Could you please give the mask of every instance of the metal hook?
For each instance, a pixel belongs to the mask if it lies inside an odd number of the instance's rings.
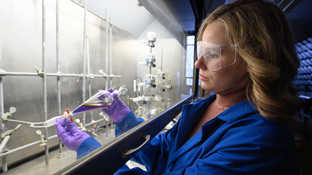
[[[35,65],[32,66],[36,69],[38,76],[43,77],[44,73],[42,69],[40,69]]]

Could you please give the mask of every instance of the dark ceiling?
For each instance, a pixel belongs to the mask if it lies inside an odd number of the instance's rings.
[[[300,0],[299,2],[295,3],[293,7],[288,11],[286,13],[287,16],[294,29],[295,33],[295,38],[296,36],[297,41],[301,41],[310,37],[312,37],[312,1],[310,0]]]
[[[203,18],[206,16],[219,6],[223,4],[227,3],[232,0],[171,0],[163,0],[167,5],[171,9],[178,20],[183,27],[184,31],[190,34],[195,34],[196,26],[199,26]],[[312,0],[266,0],[274,3],[280,7],[284,12],[287,16],[290,22],[294,29],[295,37],[296,41],[300,41],[308,38],[312,36]]]

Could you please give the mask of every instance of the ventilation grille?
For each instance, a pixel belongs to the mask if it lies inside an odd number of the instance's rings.
[[[293,83],[300,91],[300,95],[307,98],[312,98],[312,37],[310,38],[297,43],[296,46],[298,57],[300,61],[300,66],[298,70],[298,74],[296,78]]]

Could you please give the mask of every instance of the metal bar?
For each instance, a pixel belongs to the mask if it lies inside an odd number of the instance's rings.
[[[4,150],[7,143],[10,137],[10,135],[7,135],[2,141],[0,145],[0,153],[4,151],[2,150]]]
[[[45,0],[42,0],[42,67],[43,71],[46,71],[45,51],[45,29],[46,21],[45,16],[46,18],[45,9]],[[44,121],[48,120],[47,119],[47,77],[46,73],[43,73],[43,97],[44,115]],[[49,163],[49,152],[48,141],[45,146],[45,160],[47,166]],[[46,128],[45,131],[45,136],[47,139],[48,135],[48,128]]]
[[[38,73],[34,73],[22,72],[7,72],[1,71],[0,74],[0,76],[8,76],[6,75],[10,76],[14,75],[15,76],[39,76]]]
[[[59,61],[60,63],[59,52],[59,0],[56,0],[56,66],[57,70],[55,71],[60,72],[60,66]],[[58,111],[59,115],[63,115],[61,113],[61,90],[60,81],[60,77],[57,77],[57,95]]]
[[[28,124],[29,125],[33,124],[33,122],[30,122],[18,120],[10,119],[6,119],[6,121],[18,123]],[[36,122],[39,123],[44,123],[42,122]]]
[[[9,152],[4,153],[0,153],[0,157],[8,156],[8,155],[18,151],[21,150],[22,150],[35,145],[41,143],[41,140],[40,140],[38,141],[37,141],[24,145],[20,147],[18,147],[14,149],[7,151]],[[47,141],[48,140],[50,140],[57,137],[57,135],[55,135],[48,137]]]
[[[89,123],[84,126],[90,126],[91,125],[102,121],[106,119],[103,118],[95,121],[92,121]]]
[[[106,77],[117,78],[121,78],[121,76],[119,75],[92,75],[96,78],[101,78]]]
[[[109,24],[109,55],[110,53],[109,58],[109,73],[110,71],[109,75],[110,75],[114,74],[112,72],[112,59],[113,61],[112,56],[112,29],[111,20],[111,16],[108,16],[108,13],[107,16],[109,19],[107,24]],[[112,127],[112,121],[111,119],[105,123],[107,124],[106,128],[106,133],[108,137],[108,127],[110,122]],[[109,78],[110,86],[108,87],[113,88],[112,82],[112,78],[111,77]],[[107,62],[106,64],[108,64]]]
[[[106,21],[107,20],[98,15],[94,12],[88,9],[87,10],[87,11],[96,16],[102,20]],[[111,23],[109,23],[118,29],[122,31],[126,31],[125,30],[115,24]],[[73,2],[83,8],[83,6],[82,5],[78,3],[73,0],[70,0]]]
[[[296,0],[292,0],[290,3],[289,2],[285,8],[284,7],[282,11],[284,12],[289,8],[291,4],[294,4],[292,3]]]
[[[3,84],[2,77],[0,77],[0,132],[1,134],[5,132],[5,126],[3,122],[4,110],[4,106],[3,89]],[[2,160],[2,168],[3,172],[6,172],[7,170],[7,162],[6,157],[3,157]],[[0,46],[0,69],[2,69],[2,51]]]
[[[86,5],[87,7],[87,0],[84,0],[84,15],[83,32],[83,75],[87,75],[86,74],[86,36],[87,38],[86,33],[86,22],[87,18],[86,14],[87,10]],[[83,83],[82,90],[82,100],[84,103],[85,99],[85,95],[86,87],[85,88],[86,81],[85,76],[83,76],[83,78],[82,85]],[[85,125],[86,124],[85,119],[86,121],[86,116],[84,112],[83,114],[83,119],[82,117],[83,125]]]
[[[283,0],[282,0],[276,5],[280,7],[283,2],[285,1]]]
[[[56,0],[56,66],[57,70],[55,71],[59,72],[61,71],[60,66],[59,49],[59,0]],[[62,115],[61,102],[61,84],[60,77],[57,77],[57,95],[58,113],[60,115]],[[58,157],[63,157],[63,146],[61,140],[59,140],[59,152]]]
[[[0,70],[0,76],[42,76],[41,74],[28,72],[6,72],[2,70],[1,72]],[[54,77],[52,76],[59,77],[83,77],[83,74],[71,74],[55,73],[47,73],[45,74],[49,77]],[[99,74],[97,75],[92,74],[88,75],[85,76],[88,76],[96,78],[104,78],[108,77],[115,78],[121,78],[121,76],[119,75],[103,75]]]
[[[105,71],[104,71],[107,76],[109,74],[108,67],[108,11],[106,8],[105,20],[106,18],[105,25]],[[108,78],[106,78],[105,83],[105,89],[108,90]]]
[[[312,97],[303,95],[299,95],[300,98],[307,99],[312,99]]]
[[[182,65],[182,69],[181,74],[182,72],[181,80],[182,88],[184,89],[186,86],[186,82],[185,84],[186,78],[185,79],[186,72],[185,74],[186,70],[184,68],[186,67],[187,51],[187,49],[184,49],[183,51],[183,55],[182,60],[183,58]],[[186,48],[187,48],[187,37],[188,36],[184,37],[183,43],[183,47]]]
[[[47,76],[51,76],[62,77],[81,77],[84,75],[82,74],[70,74],[56,73],[47,73]]]
[[[87,53],[86,57],[87,61],[87,65],[88,75],[92,75],[90,74],[91,70],[90,65],[89,48],[89,41],[87,36],[86,41],[86,55]],[[88,86],[89,94],[89,98],[92,97],[92,92],[91,81],[91,77],[89,77],[88,80]],[[93,111],[90,111],[91,117],[91,121],[93,121]]]
[[[109,18],[110,27],[109,28],[109,34],[110,44],[109,42],[110,50],[110,74],[108,75],[112,75],[113,74],[112,71],[113,65],[112,67],[112,62],[113,58],[111,57],[113,57],[112,52],[112,30],[111,19],[111,15]],[[114,87],[112,85],[112,79],[110,76],[110,88]]]
[[[109,44],[108,42],[109,50],[109,73],[110,71],[109,75],[110,75],[114,74],[112,72],[112,59],[113,61],[112,56],[112,28],[111,21],[111,17],[110,15],[109,17],[107,13],[108,21],[107,31],[108,29],[109,31]],[[112,125],[112,121],[111,119],[105,123],[107,124],[106,128],[106,133],[108,137],[108,127],[111,122],[111,127]],[[112,82],[112,78],[109,78],[110,86],[108,87],[113,88]],[[108,77],[107,80],[108,82]],[[108,64],[107,62],[106,64]]]
[[[108,136],[108,125],[109,121],[106,121],[106,136]]]

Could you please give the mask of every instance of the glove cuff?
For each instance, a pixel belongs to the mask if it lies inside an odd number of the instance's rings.
[[[77,159],[81,158],[82,157],[96,149],[100,147],[101,145],[97,140],[92,137],[88,137],[90,138],[85,139],[79,146],[77,149]]]
[[[141,118],[137,118],[131,110],[120,122],[116,123],[115,134],[116,138],[117,137],[123,133],[127,131],[141,123],[145,121]]]

